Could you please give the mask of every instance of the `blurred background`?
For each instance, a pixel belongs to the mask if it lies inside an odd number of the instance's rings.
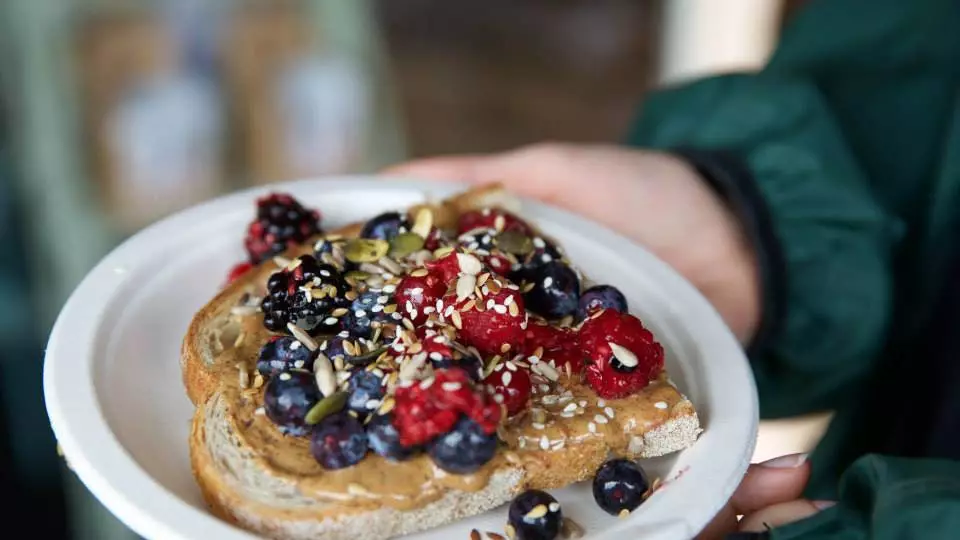
[[[31,536],[42,538],[135,538],[94,500],[59,458],[43,404],[41,381],[43,347],[51,325],[68,294],[102,255],[133,232],[181,208],[243,187],[315,175],[369,172],[404,159],[440,153],[495,151],[543,140],[615,142],[621,140],[646,91],[699,75],[761,66],[783,22],[800,2],[767,0],[487,0],[480,2],[437,0],[328,0],[216,1],[3,0],[0,4],[0,273],[0,475],[4,516],[31,516]],[[803,443],[773,428],[763,434],[758,455]]]

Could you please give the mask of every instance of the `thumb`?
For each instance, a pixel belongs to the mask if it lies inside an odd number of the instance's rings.
[[[484,183],[493,174],[491,170],[502,159],[497,156],[466,155],[435,157],[413,160],[393,165],[380,170],[381,175],[404,177],[413,177],[422,179],[456,181],[471,183]]]

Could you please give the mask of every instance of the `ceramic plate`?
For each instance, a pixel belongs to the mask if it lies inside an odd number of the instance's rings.
[[[289,191],[308,205],[322,209],[326,228],[368,218],[387,209],[402,209],[429,196],[440,198],[463,186],[355,177],[347,177],[294,182],[240,192],[182,211],[134,235],[104,258],[78,286],[61,312],[50,337],[45,360],[45,398],[52,426],[65,454],[80,479],[109,510],[141,536],[166,540],[207,538],[238,539],[252,536],[208,513],[191,474],[187,442],[193,408],[184,391],[178,360],[183,335],[193,314],[214,295],[231,265],[244,258],[242,240],[246,225],[253,217],[254,199],[270,189]],[[593,502],[589,482],[554,491],[566,514],[585,527],[588,539],[638,538],[672,540],[692,537],[717,512],[744,474],[754,448],[757,428],[757,403],[754,382],[741,348],[713,309],[695,289],[650,253],[607,229],[572,214],[532,201],[524,201],[524,216],[561,241],[572,260],[596,281],[614,284],[624,292],[634,312],[645,321],[665,346],[668,372],[698,410],[705,430],[696,445],[672,456],[644,461],[645,469],[669,482],[626,520],[603,513]],[[468,538],[469,530],[502,531],[506,520],[506,505],[489,513],[410,537],[420,539]]]

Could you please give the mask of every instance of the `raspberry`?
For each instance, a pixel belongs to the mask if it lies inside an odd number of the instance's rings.
[[[225,285],[229,284],[238,279],[248,271],[253,268],[252,264],[248,262],[242,262],[235,265],[229,270],[228,275],[225,282]]]
[[[404,277],[397,286],[395,292],[396,302],[399,310],[412,320],[414,324],[419,326],[426,321],[430,312],[436,310],[436,304],[447,291],[447,282],[442,279],[440,272],[430,272],[426,270],[420,269]]]
[[[485,208],[487,209],[466,212],[461,215],[458,221],[458,234],[463,234],[469,231],[480,228],[491,228],[497,231],[510,230],[518,232],[529,236],[533,234],[531,227],[521,219],[513,214],[498,208]]]
[[[444,311],[442,315],[457,328],[460,339],[464,344],[474,347],[484,355],[503,354],[511,350],[520,351],[525,339],[526,316],[523,298],[516,286],[491,277],[484,286],[488,288],[489,293],[478,299],[474,293],[457,302],[456,292],[448,293],[443,300]],[[504,349],[509,344],[509,349]]]
[[[530,376],[526,368],[520,367],[508,360],[499,364],[484,380],[488,392],[494,396],[495,401],[503,403],[509,416],[513,416],[524,410],[528,403],[531,393],[531,381]]]
[[[304,208],[300,202],[288,194],[274,193],[257,199],[257,217],[249,226],[244,244],[251,263],[257,264],[275,255],[282,253],[290,247],[304,242],[321,231],[320,223],[321,217],[318,211]]]
[[[457,252],[454,251],[450,253],[432,261],[427,262],[425,265],[428,271],[440,277],[444,283],[449,283],[455,280],[461,271]]]
[[[561,348],[566,346],[575,345],[577,338],[576,333],[570,329],[553,326],[541,319],[531,319],[525,331],[525,344],[523,352],[528,355],[533,353],[540,347],[546,350]]]
[[[587,381],[601,398],[614,399],[625,397],[643,388],[662,371],[664,363],[664,351],[651,332],[634,316],[606,309],[598,312],[583,324],[579,333],[581,354],[587,359],[586,374]]]
[[[428,379],[407,387],[401,386],[396,389],[393,422],[399,433],[401,445],[408,448],[424,444],[452,430],[459,419],[464,415],[477,423],[486,434],[494,434],[502,416],[501,408],[484,393],[476,389],[465,372],[459,369],[437,369],[432,380]]]

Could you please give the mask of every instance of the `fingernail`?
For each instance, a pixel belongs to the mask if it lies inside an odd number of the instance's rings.
[[[820,500],[815,500],[810,503],[819,510],[824,510],[832,507],[836,505],[836,501]]]
[[[760,463],[761,467],[782,469],[795,468],[799,467],[806,462],[808,455],[809,454],[803,453],[782,456]]]

